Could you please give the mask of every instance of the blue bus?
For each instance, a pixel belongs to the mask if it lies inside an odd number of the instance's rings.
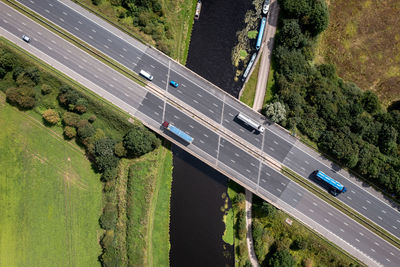
[[[261,46],[261,43],[263,38],[264,30],[266,23],[266,19],[264,16],[263,19],[262,19],[258,35],[256,45],[256,49],[259,50]]]
[[[322,180],[323,181],[327,184],[329,185],[329,191],[332,195],[337,196],[338,194],[343,192],[343,193],[347,191],[346,187],[343,186],[343,185],[327,175],[321,171],[316,170],[315,176],[318,180]]]

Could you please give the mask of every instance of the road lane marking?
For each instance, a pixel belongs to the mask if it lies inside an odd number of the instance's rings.
[[[153,65],[149,65],[153,68],[155,68],[155,66]]]
[[[202,97],[202,95],[198,93],[197,92],[197,96]]]
[[[344,224],[344,225],[348,226],[349,224],[347,222],[343,222]]]
[[[313,213],[314,211],[311,209],[308,210]]]
[[[383,211],[381,212],[386,214],[387,212],[385,210],[381,210]]]
[[[324,221],[328,223],[330,222],[328,219],[324,218]]]
[[[68,15],[64,10],[62,13],[67,16]]]
[[[277,145],[279,145],[279,143],[274,140],[273,142]]]
[[[78,21],[79,24],[84,24],[80,21]]]
[[[43,10],[47,13],[49,13],[51,12],[47,9],[45,9]],[[60,19],[61,21],[61,18]]]
[[[286,184],[282,182],[281,181],[281,185],[286,186]]]
[[[127,52],[127,49],[125,48],[123,48],[123,51]]]
[[[118,55],[123,58],[125,57],[121,54]]]
[[[381,220],[382,220],[384,219],[380,216],[377,217]]]
[[[363,236],[365,235],[361,232],[358,233],[362,236]]]
[[[369,204],[371,204],[371,201],[367,200],[365,201]]]
[[[107,37],[107,41],[111,43],[112,43],[112,40],[108,38]]]
[[[92,29],[92,32],[96,33],[96,30],[94,29]]]
[[[307,161],[304,162],[309,165],[309,162]]]
[[[233,163],[235,163],[235,161],[233,159],[229,160]]]
[[[345,232],[344,229],[340,228],[341,233],[342,232]]]
[[[360,240],[356,238],[355,240],[358,242],[360,242]]]
[[[266,172],[264,173],[268,176],[271,176],[270,173]]]
[[[249,173],[251,173],[251,171],[247,169],[245,170]]]
[[[396,226],[392,225],[392,226],[394,229],[398,229]]]
[[[368,209],[364,206],[361,207],[366,210]]]
[[[349,198],[347,199],[352,200],[352,198],[348,196],[345,198]]]
[[[91,39],[92,39],[94,38],[90,35],[87,36]]]
[[[275,150],[275,149],[271,147],[268,148],[273,151]]]
[[[218,108],[218,105],[215,103],[213,103],[214,106]]]
[[[276,189],[277,191],[281,193],[282,192],[281,189],[277,188]]]
[[[193,103],[194,101],[197,105],[199,102],[197,100],[193,99]]]
[[[332,216],[334,215],[330,212],[328,212],[328,215]]]
[[[313,202],[314,207],[315,206],[319,206],[318,205],[316,202]]]
[[[108,49],[109,47],[108,46],[104,44],[103,46]]]

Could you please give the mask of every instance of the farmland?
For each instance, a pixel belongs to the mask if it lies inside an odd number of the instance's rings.
[[[0,135],[0,207],[2,215],[0,219],[0,266],[98,266],[97,258],[100,253],[98,238],[99,229],[98,220],[101,210],[101,203],[102,197],[99,176],[93,172],[89,162],[85,157],[82,150],[74,144],[67,142],[58,134],[26,114],[5,103],[3,94],[0,94],[0,124],[2,128]]]
[[[337,67],[338,75],[345,80],[355,82],[362,90],[372,90],[376,92],[381,100],[385,105],[389,105],[392,101],[399,100],[400,84],[400,70],[399,66],[400,60],[400,34],[398,30],[400,26],[400,21],[398,16],[400,9],[400,2],[396,0],[378,1],[367,0],[355,1],[336,0],[338,1],[330,1],[329,7],[330,21],[328,28],[322,35],[317,51],[317,62],[323,62],[334,63]]]

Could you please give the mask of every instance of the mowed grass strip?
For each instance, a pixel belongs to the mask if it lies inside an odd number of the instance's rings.
[[[396,0],[377,1],[367,0],[348,1],[346,0],[329,1],[330,22],[326,31],[322,35],[317,50],[316,62],[327,62],[336,64],[338,75],[345,80],[355,82],[362,90],[372,90],[376,92],[385,105],[389,105],[391,101],[400,99],[400,33],[398,29],[400,28],[400,20],[397,18],[400,11],[400,1]]]
[[[0,216],[0,266],[98,266],[97,256],[101,253],[98,241],[98,233],[99,229],[98,220],[101,209],[101,185],[98,175],[93,172],[89,162],[82,153],[63,140],[58,138],[47,128],[30,120],[19,111],[4,102],[4,94],[0,105],[0,124],[3,128],[0,132],[0,208],[2,216]]]
[[[254,69],[246,84],[242,94],[240,98],[240,101],[252,108],[254,103],[254,99],[255,97],[258,79],[259,67],[260,69],[261,55],[260,58],[257,63],[255,67],[253,67]]]
[[[172,152],[163,146],[154,151],[136,159],[130,167],[127,184],[127,253],[129,266],[169,266],[169,221],[170,199],[172,176]]]

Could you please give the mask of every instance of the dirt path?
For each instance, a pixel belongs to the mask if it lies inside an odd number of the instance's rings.
[[[252,203],[252,194],[247,188],[245,192],[246,196],[246,203],[245,207],[246,217],[246,226],[247,230],[246,239],[249,255],[249,258],[251,263],[253,267],[258,267],[260,266],[254,251],[253,239],[252,234],[252,209],[251,211]]]
[[[258,76],[257,86],[255,96],[253,107],[254,110],[259,111],[262,109],[265,95],[266,91],[268,78],[269,74],[270,64],[275,35],[278,21],[279,6],[276,0],[272,0],[270,6],[270,11],[268,15],[267,21],[267,25],[265,31],[263,42],[260,52],[262,51],[261,61]]]

